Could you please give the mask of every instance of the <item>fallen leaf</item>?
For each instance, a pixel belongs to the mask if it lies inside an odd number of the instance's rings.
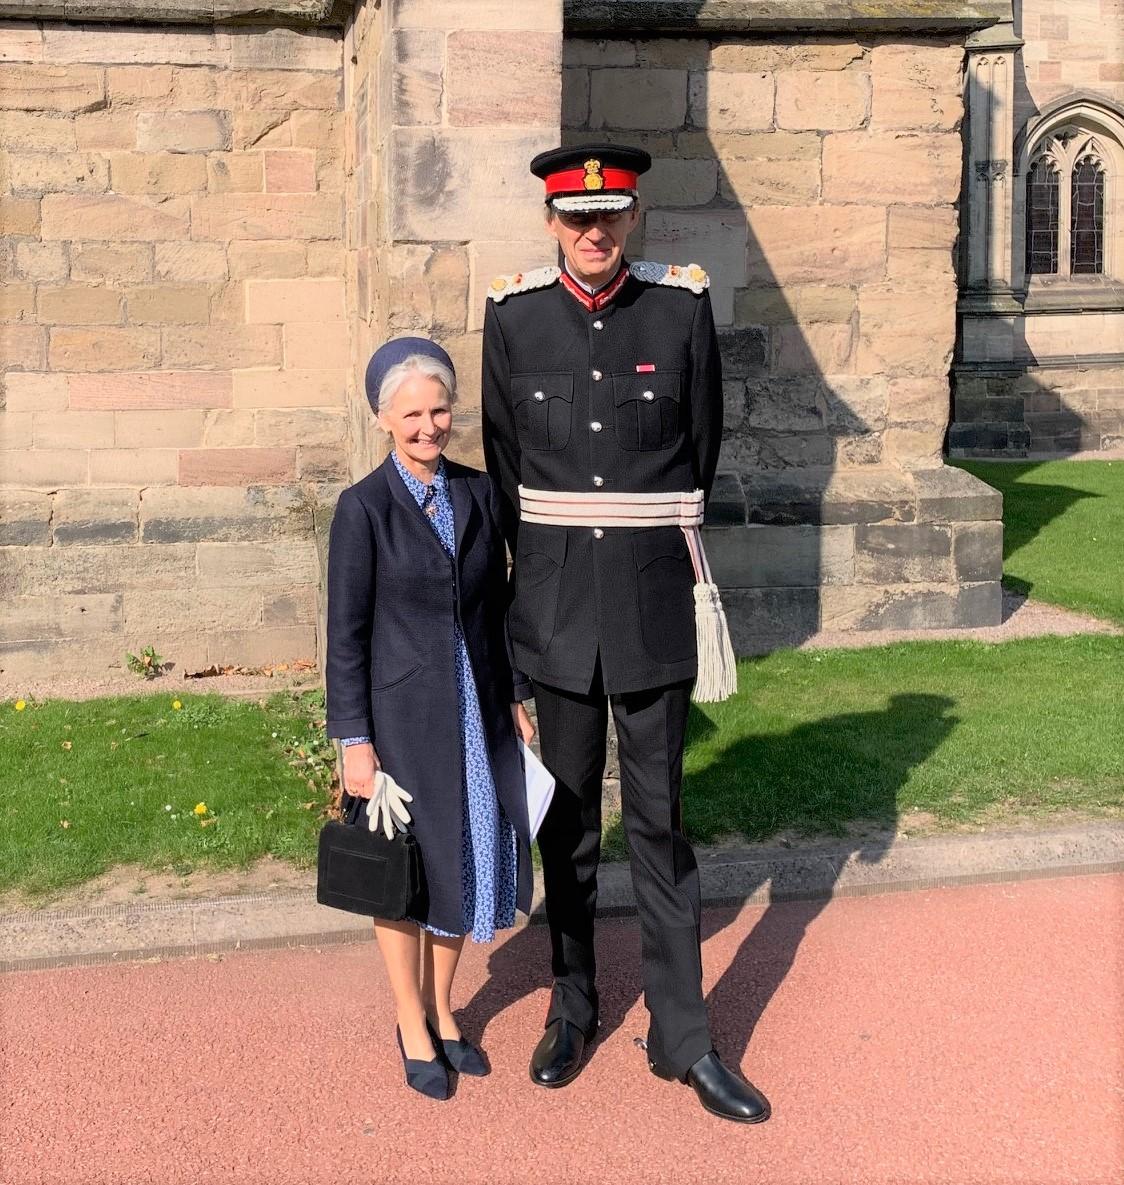
[[[67,819],[62,819],[59,824],[62,829],[69,829],[71,825],[70,821]]]
[[[61,747],[65,750],[71,750],[74,744],[68,740],[61,742]]]
[[[308,810],[312,810],[316,805],[315,801],[311,801],[307,802],[302,802],[300,805],[303,809]]]
[[[207,827],[217,823],[219,818],[216,816],[211,816],[211,817],[200,819],[200,827]]]

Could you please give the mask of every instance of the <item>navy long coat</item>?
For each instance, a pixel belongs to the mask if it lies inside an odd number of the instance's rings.
[[[463,759],[454,647],[454,614],[458,614],[475,677],[497,796],[518,837],[517,905],[529,911],[532,879],[524,781],[510,705],[530,690],[514,686],[506,635],[507,575],[497,496],[487,474],[445,460],[455,522],[456,560],[451,559],[389,457],[382,465],[340,495],[331,529],[328,564],[327,683],[327,733],[331,737],[370,735],[382,766],[413,796],[411,829],[419,841],[428,886],[428,913],[417,919],[456,934],[464,930],[462,902]]]

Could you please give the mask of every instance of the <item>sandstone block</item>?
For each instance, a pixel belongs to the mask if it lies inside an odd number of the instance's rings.
[[[123,594],[125,629],[135,636],[150,636],[171,633],[182,629],[187,622],[196,630],[202,633],[224,630],[254,629],[262,625],[261,593],[239,589],[178,589],[168,591],[155,598],[146,590],[129,591]]]
[[[953,528],[953,557],[956,580],[963,582],[999,581],[1002,576],[1003,544],[1003,524],[999,522],[959,523]]]
[[[87,484],[89,472],[89,453],[83,449],[71,450],[41,450],[13,451],[4,457],[4,481],[14,487],[44,488],[54,490],[66,486]]]
[[[246,320],[248,324],[264,324],[303,320],[336,321],[343,320],[345,315],[345,298],[343,279],[282,279],[278,280],[248,279],[246,283]]]
[[[712,200],[717,193],[718,161],[689,161],[669,159],[656,159],[644,180],[644,199],[651,207],[660,208],[702,205]]]
[[[72,113],[96,110],[106,104],[103,70],[90,66],[63,66],[44,64],[5,64],[0,70],[0,109],[9,110],[65,112]]]
[[[269,150],[264,155],[264,172],[265,188],[267,192],[313,192],[317,189],[316,172],[316,153],[308,150]]]
[[[386,252],[384,265],[389,285],[395,296],[389,319],[391,329],[397,332],[415,331],[440,335],[463,332],[466,300],[469,288],[469,264],[463,248],[403,243]]]
[[[178,197],[161,200],[111,195],[98,196],[49,194],[42,199],[42,239],[73,239],[79,227],[82,239],[94,240],[127,241],[188,238],[189,212],[188,199]]]
[[[121,319],[122,298],[119,290],[89,285],[71,284],[64,287],[40,287],[38,299],[38,315],[41,322],[52,324],[118,324]]]
[[[926,250],[950,252],[955,242],[958,232],[957,210],[950,206],[927,207],[905,206],[891,206],[889,211],[888,234],[888,245],[891,250]]]
[[[917,581],[945,582],[952,579],[951,547],[951,530],[947,527],[928,524],[901,524],[889,525],[861,524],[855,528],[855,578],[858,583],[888,584]]]
[[[546,32],[520,31],[505,33],[462,30],[449,33],[446,50],[445,101],[448,123],[454,126],[541,126],[555,123],[559,120],[561,43],[561,30]],[[528,79],[535,79],[535,85],[528,85]]]
[[[198,285],[157,285],[130,289],[127,293],[127,318],[132,323],[206,323],[209,315],[209,289]]]
[[[9,372],[0,381],[4,405],[9,412],[58,411],[66,408],[68,399],[67,382],[65,376],[27,372]]]
[[[227,276],[227,265],[226,252],[221,244],[204,242],[159,242],[154,245],[154,272],[157,280],[179,283],[211,283],[223,281]]]
[[[347,434],[347,416],[342,410],[264,409],[254,413],[254,444],[259,448],[290,448],[297,445],[312,447],[325,447],[334,450],[337,456],[346,459],[343,449]]]
[[[119,449],[115,448],[95,451],[90,454],[90,485],[98,485],[143,487],[161,484],[175,484],[177,480],[177,451],[173,449],[151,448],[137,448]]]
[[[93,589],[103,592],[117,592],[132,587],[155,589],[192,587],[195,580],[195,548],[193,544],[170,546],[123,547],[119,543],[68,548],[25,549],[11,554],[0,572],[0,585],[5,593],[28,595],[40,592],[45,588],[65,594],[83,593]]]
[[[822,137],[812,132],[799,133],[771,130],[739,132],[682,132],[676,138],[676,152],[684,159],[719,159],[726,168],[731,162],[770,160],[785,161],[804,160],[820,162]]]
[[[68,410],[60,412],[37,412],[34,416],[34,447],[40,449],[97,449],[111,447],[114,443],[114,429],[112,412]]]
[[[805,373],[835,375],[854,370],[852,328],[849,323],[809,323],[800,325],[788,324],[776,326],[772,333],[772,351],[771,368],[774,373],[784,375]]]
[[[590,109],[590,72],[585,69],[565,68],[562,77],[562,95],[561,118],[563,128],[576,128],[583,129],[588,126]]]
[[[951,130],[958,127],[963,113],[963,51],[960,45],[945,46],[885,43],[875,46],[871,52],[871,69],[873,88],[871,127]]]
[[[482,329],[489,283],[496,276],[553,264],[556,258],[556,251],[544,236],[529,240],[508,239],[477,241],[470,244],[468,252],[469,264],[468,329],[473,332]]]
[[[253,277],[275,279],[304,277],[308,269],[308,247],[301,241],[236,241],[230,243],[228,251],[230,275],[233,280]]]
[[[947,373],[955,337],[955,285],[951,281],[941,288],[925,291],[907,290],[896,284],[869,285],[859,292],[859,322],[860,336],[858,366],[862,373],[888,372],[897,374],[938,375]]]
[[[945,435],[945,424],[935,424],[920,428],[889,427],[883,435],[883,448],[886,459],[899,465],[905,469],[927,469],[940,464]]]
[[[149,110],[166,106],[173,89],[178,72],[169,65],[127,65],[123,66],[109,66],[106,71],[106,84],[109,100],[113,106],[141,106]]]
[[[281,330],[278,326],[209,325],[162,330],[164,365],[169,367],[211,370],[227,370],[247,367],[280,365],[282,358]]]
[[[341,406],[345,404],[348,385],[347,370],[292,370],[246,369],[234,371],[233,380],[233,395],[235,408],[267,408]]]
[[[888,279],[904,286],[944,288],[954,278],[955,258],[952,250],[891,250],[887,253],[886,274]]]
[[[232,147],[236,150],[292,147],[292,132],[290,124],[291,110],[265,110],[234,111],[233,116]]]
[[[74,150],[77,146],[75,121],[61,114],[15,111],[8,110],[0,121],[0,148],[18,151]]]
[[[284,587],[317,584],[319,576],[314,545],[310,542],[299,542],[291,539],[280,543],[267,542],[253,543],[200,542],[197,552],[198,584],[205,588],[237,586],[241,587],[256,586]]]
[[[776,79],[776,124],[778,128],[790,130],[818,130],[827,131],[858,128],[863,125],[869,113],[871,88],[869,76],[864,73],[847,71],[794,71],[779,72]]]
[[[43,60],[43,38],[42,31],[38,24],[20,21],[2,21],[0,25],[0,61],[39,62]]]
[[[71,261],[70,276],[74,281],[109,281],[115,284],[147,280],[151,276],[153,245],[144,242],[132,243],[72,243],[69,248]],[[66,243],[43,244],[54,247],[61,251],[66,251]]]
[[[59,371],[87,372],[124,369],[143,370],[157,365],[160,357],[159,331],[153,328],[131,327],[126,328],[105,326],[94,329],[62,327],[51,328],[48,355],[51,369]]]
[[[723,161],[721,191],[723,198],[748,208],[764,204],[775,204],[789,206],[815,203],[820,197],[820,161],[795,160],[747,159]]]
[[[319,322],[297,322],[285,324],[283,328],[283,346],[284,368],[289,369],[324,369],[343,370],[351,365],[350,325],[345,321],[327,323]]]
[[[823,177],[825,201],[853,201],[858,196],[869,203],[918,204],[954,203],[958,198],[961,179],[961,143],[958,136],[941,133],[869,132],[839,132],[827,136],[824,142]]]
[[[280,627],[296,625],[311,625],[317,621],[318,600],[316,590],[309,586],[302,586],[291,592],[287,590],[281,591],[263,590],[262,619],[265,627]]]
[[[635,42],[623,40],[596,39],[567,35],[563,44],[563,64],[568,67],[599,67],[635,65],[637,60],[637,48]]]
[[[510,0],[475,0],[470,8],[466,8],[461,0],[401,0],[394,13],[397,28],[426,28],[433,29],[466,28],[503,31],[515,29],[558,31],[561,23],[561,14],[555,0],[528,0],[524,3],[513,4]]]
[[[394,119],[399,126],[425,126],[440,124],[446,35],[445,30],[398,29],[394,35]]]
[[[850,284],[882,278],[885,257],[885,212],[876,206],[807,206],[799,207],[763,206],[749,211],[748,281],[769,285],[812,284]]]
[[[34,319],[36,303],[36,286],[32,284],[13,284],[9,283],[0,288],[0,321],[21,321]]]
[[[136,128],[137,113],[127,109],[94,112],[77,116],[73,123],[73,133],[76,146],[80,149],[107,150],[133,150],[137,147]]]
[[[230,114],[225,111],[213,111],[139,112],[136,123],[137,146],[143,152],[171,152],[184,153],[228,150],[231,146],[232,132]]]
[[[68,272],[68,254],[66,245],[61,243],[45,243],[28,241],[15,243],[15,259],[16,273],[29,280],[50,283],[57,283],[66,279]]]
[[[302,481],[322,483],[343,481],[347,478],[349,471],[347,450],[340,446],[311,446],[302,444],[298,450],[298,473]]]
[[[694,127],[723,132],[749,131],[767,129],[773,127],[775,82],[772,73],[710,73],[701,72],[690,75],[690,122]],[[666,123],[626,124],[621,126],[675,127],[685,122],[681,118]],[[632,76],[634,72],[620,71],[621,75]]]
[[[245,194],[241,195],[209,195],[192,199],[192,239],[298,239],[339,238],[342,230],[341,199],[335,195],[310,194],[306,195]]]
[[[682,264],[697,262],[711,274],[710,292],[716,323],[727,326],[733,319],[733,290],[746,284],[747,227],[742,211],[715,210],[675,212],[653,211],[648,215],[646,223],[646,255],[657,261]]]
[[[340,37],[331,30],[245,27],[234,27],[230,35],[230,65],[238,67],[311,70],[339,72],[342,68]]]
[[[257,413],[251,410],[212,410],[205,415],[202,444],[207,447],[233,447],[252,446],[255,442],[255,418]]]
[[[44,368],[46,339],[46,330],[36,324],[0,323],[0,370],[39,370]]]
[[[3,617],[0,621],[0,642],[37,641],[87,636],[121,629],[121,598],[118,594],[90,593],[68,596],[53,593],[49,595],[12,597],[8,600]]]
[[[199,191],[206,187],[206,162],[198,155],[186,155],[173,152],[116,152],[109,155],[113,191],[124,194],[182,194]]]
[[[22,235],[33,236],[40,232],[40,201],[36,198],[14,199],[0,196],[0,237]]]
[[[139,517],[145,546],[164,544],[193,544],[201,541],[226,542],[297,538],[312,535],[312,511],[298,486],[253,486],[248,489],[225,486],[208,486],[177,489],[159,488],[142,491]]]
[[[70,407],[119,411],[135,410],[168,411],[196,408],[230,407],[231,403],[231,378],[229,374],[218,374],[201,371],[150,371],[138,373],[76,374],[69,378]]]
[[[687,118],[688,76],[687,71],[658,69],[642,71],[610,68],[594,72],[591,77],[589,126],[594,129],[607,128],[635,129],[646,128],[662,130],[681,127]]]
[[[62,490],[55,496],[52,522],[53,540],[56,546],[79,545],[97,545],[138,542],[138,515],[139,495],[135,489],[83,489]]]
[[[108,185],[109,170],[106,161],[102,157],[87,153],[31,153],[14,155],[9,162],[11,191],[16,194],[54,192],[79,193],[104,191]]]
[[[114,443],[119,447],[194,448],[202,445],[204,422],[207,413],[203,410],[120,411],[114,413]]]
[[[854,558],[854,526],[792,527],[754,525],[749,527],[707,528],[705,535],[705,546],[715,579],[725,595],[725,589],[784,587],[815,588],[824,583],[845,583],[853,580]]]
[[[390,183],[399,196],[391,211],[390,235],[399,240],[438,241],[511,238],[532,240],[542,234],[541,183],[529,174],[514,176],[510,168],[511,160],[525,160],[557,141],[557,124],[536,132],[514,129],[395,129],[390,136]],[[458,177],[457,186],[434,185],[435,177]],[[495,185],[496,176],[506,177],[502,189]],[[481,193],[488,193],[488,201],[478,199]],[[296,196],[279,200],[297,201]]]
[[[206,160],[207,180],[207,189],[212,193],[262,192],[264,188],[264,154],[260,152],[235,151],[207,156]]]
[[[31,448],[32,444],[32,415],[28,413],[11,412],[6,410],[0,410],[0,451]]]
[[[179,483],[184,486],[199,485],[218,485],[281,484],[296,479],[296,453],[294,448],[207,448],[179,450]]]
[[[51,540],[52,499],[49,494],[15,490],[0,490],[0,547],[34,547],[50,545]]]
[[[176,32],[162,31],[157,35],[144,28],[119,29],[109,25],[53,24],[44,29],[45,49],[48,60],[61,63],[76,63],[111,60],[121,64],[176,64],[200,66],[225,66],[230,62],[229,37],[205,26]]]
[[[740,656],[769,653],[777,648],[795,646],[816,632],[819,627],[819,590],[810,588],[775,587],[750,589],[732,589],[722,596],[730,627],[732,644],[736,655]]]

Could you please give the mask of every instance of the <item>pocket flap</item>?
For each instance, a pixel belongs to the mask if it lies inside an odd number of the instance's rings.
[[[521,555],[537,554],[546,556],[560,568],[564,563],[567,549],[567,532],[565,528],[533,523],[525,523],[520,528],[517,552]]]
[[[678,402],[680,398],[681,378],[681,371],[664,371],[664,372],[612,374],[614,404],[618,406],[636,400],[646,403],[653,403],[660,399],[668,399]]]
[[[642,570],[657,560],[666,558],[678,561],[690,560],[686,542],[682,530],[677,527],[654,527],[637,530],[633,537],[633,545],[634,557],[638,570]]]
[[[561,399],[568,403],[572,403],[573,395],[573,373],[556,373],[524,374],[510,376],[512,403],[517,404],[527,400],[543,403],[550,399]]]

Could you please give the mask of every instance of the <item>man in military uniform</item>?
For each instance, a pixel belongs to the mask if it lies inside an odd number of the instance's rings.
[[[531,1077],[539,1086],[560,1087],[576,1078],[597,1025],[594,928],[608,712],[612,711],[619,742],[622,808],[642,933],[645,998],[651,1017],[647,1048],[652,1071],[691,1084],[705,1108],[725,1118],[756,1123],[770,1114],[766,1098],[721,1062],[712,1047],[701,984],[699,879],[695,857],[681,829],[680,798],[684,736],[696,664],[695,599],[696,569],[676,508],[695,491],[698,514],[714,478],[721,436],[721,367],[705,272],[699,267],[624,261],[622,247],[638,220],[637,177],[651,166],[650,156],[640,149],[601,145],[545,152],[531,161],[531,171],[546,182],[546,230],[558,241],[565,264],[498,278],[489,291],[483,343],[483,431],[488,468],[499,487],[514,564],[509,624],[515,662],[533,682],[543,759],[557,780],[556,794],[539,834],[552,945],[553,992],[544,1034],[532,1056]]]

